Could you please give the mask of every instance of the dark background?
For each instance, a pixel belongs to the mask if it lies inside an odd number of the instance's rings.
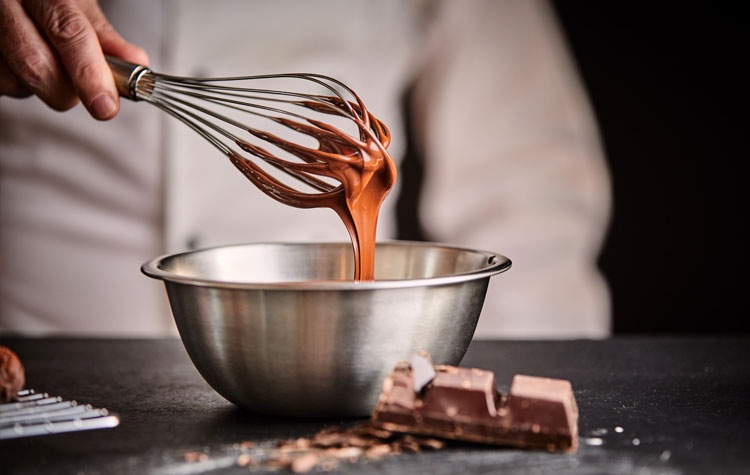
[[[750,331],[744,303],[745,228],[747,212],[740,202],[747,157],[744,140],[746,74],[739,71],[748,63],[747,34],[738,5],[727,2],[670,2],[553,0],[554,5],[565,30],[597,115],[612,175],[614,191],[614,218],[600,261],[612,289],[615,333],[711,333],[746,332]]]

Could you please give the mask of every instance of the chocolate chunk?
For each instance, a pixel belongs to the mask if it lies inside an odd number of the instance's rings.
[[[25,370],[18,356],[11,350],[4,346],[0,346],[0,403],[6,403],[15,400],[19,391],[24,387],[25,381]]]
[[[421,352],[412,356],[410,361],[411,365],[413,384],[413,388],[415,392],[420,393],[424,387],[430,383],[434,379],[436,375],[431,358],[429,356],[426,352]]]
[[[508,396],[497,392],[494,373],[485,370],[450,366],[435,366],[436,376],[420,393],[415,391],[414,372],[409,364],[400,362],[384,382],[381,395],[371,417],[373,425],[392,431],[466,441],[523,448],[572,452],[578,447],[578,412],[570,381],[522,375],[515,375]]]

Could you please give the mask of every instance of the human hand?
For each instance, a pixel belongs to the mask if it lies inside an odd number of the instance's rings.
[[[36,95],[54,110],[62,111],[70,109],[81,101],[93,117],[100,120],[109,120],[119,112],[119,96],[104,54],[108,54],[138,64],[148,64],[148,57],[142,49],[125,41],[109,22],[101,10],[96,0],[0,0],[0,96],[25,97]]]

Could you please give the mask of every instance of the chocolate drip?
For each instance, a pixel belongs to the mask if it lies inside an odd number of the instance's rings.
[[[387,151],[390,141],[390,132],[384,124],[368,112],[361,100],[347,104],[337,97],[319,96],[320,101],[298,101],[297,105],[314,111],[352,119],[359,129],[359,137],[353,137],[322,121],[309,119],[305,122],[279,117],[274,121],[288,128],[316,139],[318,143],[317,149],[303,146],[266,132],[250,128],[249,133],[299,158],[302,162],[294,162],[277,157],[263,148],[246,141],[236,141],[241,149],[294,176],[317,191],[305,192],[297,190],[275,178],[257,164],[235,153],[230,153],[230,160],[253,184],[270,197],[286,205],[301,208],[327,207],[335,211],[344,224],[351,238],[355,260],[354,280],[374,280],[374,260],[376,231],[380,206],[394,185],[397,173],[395,164]],[[324,177],[337,181],[340,185],[333,185],[319,177]]]

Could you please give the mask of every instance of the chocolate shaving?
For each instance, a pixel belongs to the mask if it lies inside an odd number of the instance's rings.
[[[236,460],[236,465],[248,467],[262,467],[288,470],[295,473],[304,473],[314,469],[330,470],[344,463],[353,463],[364,460],[372,461],[404,453],[413,453],[425,450],[437,450],[445,447],[445,441],[434,438],[397,433],[373,426],[368,421],[348,428],[328,427],[310,437],[285,440],[279,441],[272,450],[265,451],[251,444],[240,445],[258,451],[258,454],[240,454]]]

